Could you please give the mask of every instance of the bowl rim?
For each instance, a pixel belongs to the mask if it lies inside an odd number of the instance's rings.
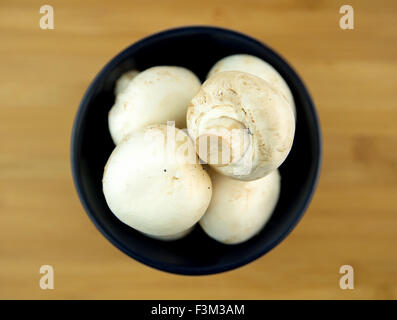
[[[97,74],[91,82],[82,99],[76,113],[72,129],[71,137],[70,152],[71,170],[74,184],[81,203],[86,213],[92,222],[105,238],[121,251],[130,257],[137,261],[155,269],[175,274],[186,275],[206,275],[215,274],[232,270],[246,265],[264,255],[274,248],[289,235],[301,219],[308,207],[312,199],[318,184],[322,162],[322,151],[323,147],[321,127],[319,117],[312,99],[303,81],[289,64],[282,56],[260,41],[252,37],[237,31],[220,27],[201,25],[195,25],[191,26],[179,27],[164,30],[145,37],[130,45],[114,56]],[[314,129],[316,133],[315,142],[315,151],[316,157],[313,164],[314,169],[314,173],[310,181],[308,191],[300,208],[295,210],[297,213],[291,223],[283,227],[285,229],[278,236],[276,240],[263,246],[263,248],[256,253],[245,258],[232,263],[228,263],[220,266],[200,267],[190,267],[178,266],[162,263],[148,258],[132,250],[121,242],[96,218],[95,212],[90,205],[83,187],[82,178],[79,174],[79,154],[76,150],[80,150],[81,142],[79,136],[81,128],[81,124],[88,109],[88,103],[92,97],[104,75],[111,71],[129,52],[133,48],[139,48],[149,42],[157,40],[170,35],[176,36],[188,33],[204,33],[202,32],[210,33],[214,32],[227,34],[237,37],[244,38],[245,40],[261,46],[280,63],[287,72],[290,78],[294,78],[295,86],[301,93],[308,104],[314,120]]]

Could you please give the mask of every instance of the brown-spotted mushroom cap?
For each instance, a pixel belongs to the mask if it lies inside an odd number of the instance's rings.
[[[257,76],[267,81],[275,89],[280,92],[283,97],[288,101],[296,117],[296,111],[293,96],[289,87],[283,78],[274,67],[260,58],[246,54],[237,54],[235,55],[228,56],[218,61],[210,70],[207,77],[208,78],[216,73],[226,71],[240,71],[249,73]]]
[[[198,78],[190,71],[182,67],[166,66],[159,66],[150,68],[138,74],[129,82],[128,86],[117,95],[115,103],[109,113],[108,119],[109,129],[113,140],[116,145],[121,141],[123,137],[136,130],[151,124],[165,124],[169,121],[175,121],[177,127],[182,128],[186,128],[186,111],[190,101],[197,92],[201,84]]]
[[[213,193],[211,201],[206,213],[200,221],[200,224],[204,231],[212,238],[224,244],[237,244],[246,241],[255,235],[260,232],[271,216],[275,208],[278,201],[280,190],[280,176],[277,169],[265,177],[254,181],[243,181],[232,179],[212,171],[210,173],[213,186]]]
[[[129,226],[141,232],[156,236],[165,236],[182,232],[193,226],[203,215],[208,206],[212,192],[211,181],[207,173],[198,162],[192,142],[185,132],[176,128],[165,125],[153,125],[144,129],[138,130],[127,136],[118,144],[112,153],[105,167],[103,179],[103,190],[106,201],[110,209],[117,218]]]
[[[198,154],[203,161],[208,163],[215,171],[236,179],[249,181],[261,178],[278,168],[286,158],[293,144],[295,125],[294,115],[287,101],[263,79],[248,73],[236,71],[217,72],[204,82],[199,91],[192,100],[187,113],[187,126],[189,134],[195,143]]]

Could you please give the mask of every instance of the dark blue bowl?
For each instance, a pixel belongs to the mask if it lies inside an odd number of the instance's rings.
[[[89,217],[106,238],[127,255],[151,267],[173,273],[195,275],[211,274],[230,270],[246,264],[260,257],[276,246],[288,235],[298,222],[307,208],[314,192],[319,175],[321,160],[321,137],[319,121],[311,98],[303,83],[286,61],[270,49],[258,41],[240,33],[215,27],[185,27],[164,31],[148,37],[132,45],[113,58],[100,72],[93,81],[84,96],[76,116],[72,134],[71,149],[71,163],[74,182],[81,201]],[[284,78],[291,89],[296,103],[297,115],[296,133],[293,147],[287,159],[280,168],[282,183],[280,199],[273,215],[263,230],[256,236],[244,243],[237,245],[223,245],[211,239],[198,227],[188,236],[182,240],[171,242],[163,242],[149,238],[123,224],[109,210],[102,192],[102,177],[105,164],[114,147],[108,129],[107,116],[115,98],[113,93],[115,82],[122,73],[133,68],[140,70],[159,65],[174,65],[186,67],[191,70],[203,81],[213,64],[223,57],[244,52],[256,56],[268,62],[275,67]]]

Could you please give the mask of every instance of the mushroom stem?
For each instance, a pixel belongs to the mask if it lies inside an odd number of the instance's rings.
[[[250,142],[249,135],[249,131],[241,121],[226,116],[222,116],[217,118],[208,120],[196,140],[196,147],[197,153],[202,160],[207,163],[217,167],[221,167],[239,161],[247,151]]]

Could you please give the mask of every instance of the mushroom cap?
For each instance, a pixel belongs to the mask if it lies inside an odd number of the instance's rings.
[[[116,82],[115,88],[114,91],[115,96],[116,96],[121,93],[124,89],[128,87],[129,84],[135,76],[139,74],[139,71],[135,70],[131,70],[127,72],[126,72],[123,74],[121,76]]]
[[[261,178],[278,168],[286,158],[293,144],[295,128],[295,121],[293,113],[287,101],[263,79],[248,73],[236,71],[217,72],[204,82],[199,91],[192,100],[187,113],[187,127],[190,136],[196,144],[200,158],[206,162],[215,170],[223,174],[236,179],[249,181]],[[209,150],[202,146],[208,136],[217,137],[219,146],[217,149],[211,142]],[[216,155],[217,151],[223,154],[231,154],[222,163]]]
[[[151,124],[165,124],[169,121],[175,121],[177,127],[182,128],[186,128],[186,111],[190,101],[199,89],[201,84],[198,78],[190,71],[182,67],[166,66],[159,66],[150,68],[138,74],[129,82],[128,86],[117,95],[115,103],[109,113],[108,119],[109,129],[113,140],[116,145],[121,141],[123,137],[135,130],[146,127]]]
[[[278,90],[281,94],[290,104],[296,117],[296,110],[293,96],[289,87],[284,79],[274,67],[260,58],[246,54],[237,54],[235,55],[228,56],[220,60],[212,67],[207,76],[207,79],[218,72],[229,71],[241,71],[255,75],[267,81],[274,89]]]
[[[201,218],[208,206],[212,192],[211,181],[207,173],[198,162],[193,143],[185,132],[174,127],[163,125],[151,125],[144,129],[138,130],[125,137],[112,153],[105,167],[103,179],[103,190],[106,201],[110,209],[119,220],[137,230],[155,236],[161,236],[175,234],[186,230],[195,224]]]
[[[173,241],[178,240],[183,238],[192,232],[194,228],[194,226],[193,226],[188,229],[175,234],[159,236],[155,236],[148,234],[144,234],[147,236],[154,239],[164,241]]]
[[[254,181],[241,181],[229,178],[213,171],[210,172],[213,185],[213,192],[210,204],[204,216],[199,222],[204,231],[212,238],[224,244],[237,244],[246,241],[258,233],[264,226],[272,215],[278,201],[280,190],[280,176],[277,169],[265,177]]]

